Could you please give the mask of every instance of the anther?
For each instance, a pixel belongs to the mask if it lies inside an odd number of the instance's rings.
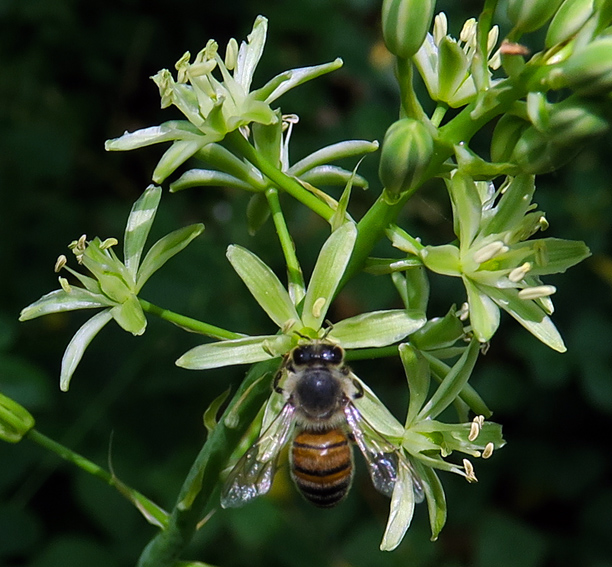
[[[508,278],[511,282],[516,283],[522,280],[532,268],[532,264],[529,262],[525,262],[520,266],[514,269],[509,273]]]
[[[556,292],[556,287],[551,285],[543,285],[537,286],[530,287],[523,289],[518,292],[518,296],[520,299],[527,300],[536,299],[544,297],[548,297]]]
[[[463,459],[463,465],[465,473],[466,479],[469,483],[477,482],[477,477],[476,477],[474,472],[474,468],[471,462],[467,459]]]
[[[321,315],[326,302],[326,298],[322,297],[318,297],[313,304],[312,309],[312,314],[315,318],[319,318]]]
[[[491,457],[493,453],[494,449],[494,445],[493,442],[489,442],[485,447],[482,453],[482,457],[483,459],[487,459]]]
[[[476,263],[480,264],[485,262],[491,259],[500,254],[508,252],[509,247],[505,245],[502,241],[494,241],[484,246],[478,250],[473,254],[473,259]]]
[[[61,287],[66,293],[71,293],[72,289],[67,279],[62,277],[59,277],[58,279]]]
[[[60,255],[57,259],[54,268],[55,273],[58,273],[67,263],[67,259],[65,255]]]
[[[114,246],[118,244],[118,240],[115,238],[110,237],[112,238],[108,238],[101,243],[100,248],[101,250],[105,250]]]

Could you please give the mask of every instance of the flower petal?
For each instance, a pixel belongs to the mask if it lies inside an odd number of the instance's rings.
[[[282,329],[290,321],[299,322],[300,318],[285,288],[271,269],[257,256],[245,248],[235,245],[229,245],[226,255],[232,266],[256,300],[276,325]]]
[[[397,472],[398,476],[392,495],[389,516],[385,532],[380,547],[381,551],[391,551],[399,545],[409,527],[414,514],[415,504],[414,480],[412,472],[407,463],[400,459]]]
[[[378,150],[379,144],[377,141],[353,140],[348,140],[324,147],[312,153],[296,163],[288,169],[287,174],[300,177],[314,168],[322,166],[330,162],[349,157],[358,156],[367,153],[373,152]]]
[[[357,233],[357,228],[353,222],[347,222],[332,233],[322,247],[310,280],[304,302],[302,320],[305,326],[316,330],[320,328],[352,253]]]
[[[257,362],[276,357],[264,349],[265,342],[277,339],[278,335],[247,337],[238,339],[205,344],[194,347],[183,355],[176,361],[176,365],[184,368],[197,370],[215,368],[233,365]]]
[[[469,345],[460,358],[451,369],[428,402],[424,405],[417,417],[417,420],[434,419],[455,400],[469,379],[479,354],[479,349],[480,345],[478,341],[472,340]]]
[[[142,252],[157,210],[161,197],[162,189],[151,184],[134,204],[127,221],[124,238],[124,263],[131,275],[133,280],[136,281],[136,275]]]
[[[153,273],[159,269],[170,259],[185,248],[189,243],[203,232],[204,228],[204,224],[198,223],[174,231],[158,240],[150,249],[146,255],[138,271],[136,279],[136,290],[139,292],[145,283]]]
[[[474,283],[467,277],[463,277],[464,285],[466,289],[468,299],[470,322],[474,333],[479,342],[486,342],[490,340],[499,326],[500,322],[500,313],[498,305],[490,298],[488,293],[489,287],[485,291],[479,286]]]
[[[43,296],[39,300],[24,308],[21,312],[19,320],[24,321],[36,318],[48,314],[73,310],[95,308],[106,307],[113,304],[109,299],[102,295],[95,294],[82,288],[76,287],[72,287],[70,293],[62,289],[51,292]]]
[[[408,382],[409,392],[409,403],[406,421],[406,428],[408,428],[422,408],[429,394],[430,382],[430,369],[426,359],[418,351],[409,344],[405,343],[400,345],[399,350],[400,356]]]
[[[421,327],[425,324],[426,318],[423,312],[414,310],[388,310],[367,313],[349,318],[334,324],[329,334],[331,338],[338,340],[344,348],[350,349],[387,346],[401,340]]]
[[[77,366],[81,359],[86,348],[101,329],[112,319],[111,310],[107,309],[95,315],[86,322],[75,334],[71,340],[62,358],[60,380],[60,390],[67,391],[73,374]]]

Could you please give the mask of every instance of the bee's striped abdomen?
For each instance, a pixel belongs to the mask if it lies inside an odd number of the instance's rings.
[[[292,469],[292,476],[296,485],[305,498],[318,507],[332,507],[339,503],[347,494],[351,484],[353,468],[352,449],[345,433],[338,428],[325,431],[303,431],[297,434],[293,442],[291,454]]]

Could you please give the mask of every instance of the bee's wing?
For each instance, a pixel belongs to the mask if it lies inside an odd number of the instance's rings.
[[[221,506],[225,508],[242,506],[252,499],[268,492],[272,484],[279,453],[287,441],[293,427],[295,407],[287,403],[270,425],[240,459],[230,473],[224,485],[221,496]]]
[[[400,458],[411,472],[416,502],[422,502],[424,497],[423,490],[417,475],[408,461],[398,452],[397,448],[373,428],[353,404],[349,403],[344,409],[346,420],[354,439],[365,459],[373,485],[378,491],[387,496],[391,497],[398,476],[397,471]]]

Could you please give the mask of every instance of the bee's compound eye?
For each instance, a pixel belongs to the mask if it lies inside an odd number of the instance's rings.
[[[306,364],[312,360],[312,354],[310,349],[306,346],[302,346],[300,347],[296,347],[292,353],[292,357],[294,362],[299,365]]]
[[[339,347],[334,345],[329,345],[321,352],[321,358],[327,362],[335,364],[339,364],[343,361],[344,355],[343,350]]]

